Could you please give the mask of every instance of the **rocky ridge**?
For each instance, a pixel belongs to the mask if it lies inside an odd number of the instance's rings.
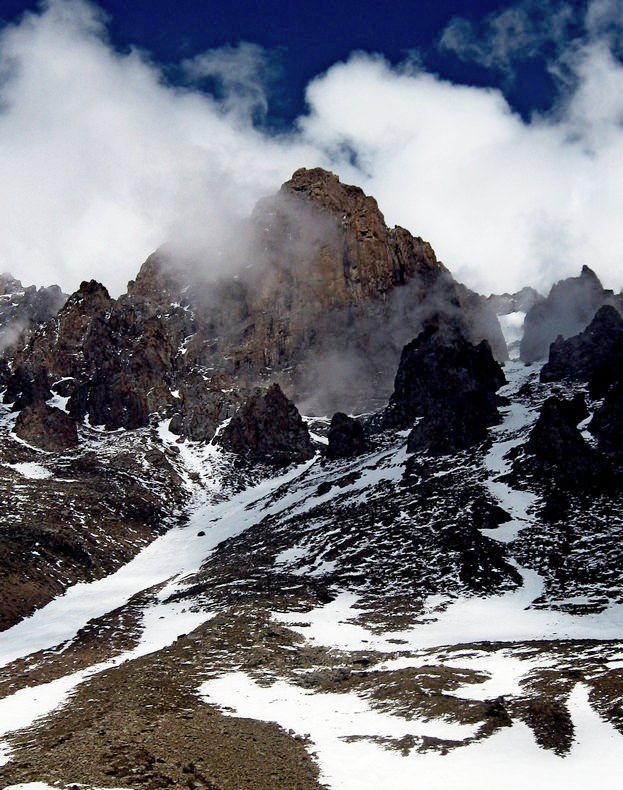
[[[0,276],[0,359],[5,360],[11,356],[17,348],[27,340],[33,330],[52,319],[68,298],[57,285],[47,287],[23,286],[21,282],[5,272]]]
[[[623,523],[619,513],[622,398],[616,363],[618,313],[603,306],[586,331],[552,345],[548,366],[500,363],[474,326],[488,322],[479,300],[456,284],[426,244],[401,229],[387,230],[374,200],[322,170],[302,171],[256,209],[249,237],[257,257],[237,279],[205,284],[160,251],[147,261],[125,295],[114,300],[98,282],[84,282],[52,321],[35,331],[11,361],[0,418],[2,524],[0,543],[5,628],[78,581],[88,581],[77,615],[72,592],[55,603],[66,618],[40,611],[31,631],[27,620],[0,637],[0,714],[18,691],[57,681],[75,692],[43,720],[9,733],[10,757],[0,767],[0,781],[138,787],[316,787],[328,781],[324,741],[329,720],[347,765],[356,743],[393,755],[416,772],[419,754],[449,755],[523,724],[531,728],[538,748],[573,755],[578,693],[586,689],[586,706],[613,732],[622,731],[620,654],[623,646],[614,615],[622,602]],[[331,421],[314,420],[313,437],[290,397],[311,399],[310,379],[337,379],[325,403],[355,390],[376,392],[382,408],[357,420],[340,410]],[[281,716],[280,700],[291,697],[305,716],[329,694],[332,704],[322,736]],[[370,715],[390,717],[368,736],[350,722],[338,731],[340,697]],[[283,726],[260,724],[253,700],[265,699]],[[393,359],[395,379],[384,396],[384,370]],[[48,638],[49,615],[58,629]],[[382,358],[389,331],[393,346]],[[396,357],[392,349],[408,333]]]
[[[600,307],[606,304],[613,305],[621,312],[623,308],[623,295],[604,288],[596,274],[586,264],[578,277],[567,278],[554,284],[546,298],[535,303],[526,314],[523,335],[520,347],[520,358],[528,363],[547,358],[550,345],[559,337],[568,338],[584,330]]]

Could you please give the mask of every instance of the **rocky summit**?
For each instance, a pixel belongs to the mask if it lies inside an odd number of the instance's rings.
[[[623,519],[619,510],[623,467],[622,296],[606,290],[588,267],[541,297],[531,288],[485,299],[456,281],[428,243],[403,228],[388,228],[375,199],[323,169],[300,169],[274,194],[263,198],[226,245],[189,256],[175,238],[148,257],[119,299],[90,279],[68,298],[57,289],[25,289],[8,274],[0,279],[0,386],[0,785],[7,788],[321,788],[399,790],[416,785],[473,790],[486,780],[504,788],[614,786],[623,742]],[[522,360],[509,360],[504,335],[521,349]]]

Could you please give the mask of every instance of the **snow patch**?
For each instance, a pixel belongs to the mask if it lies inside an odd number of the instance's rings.
[[[50,471],[38,463],[32,462],[23,462],[21,463],[9,464],[8,466],[27,479],[35,479],[44,480],[49,479],[54,476]]]

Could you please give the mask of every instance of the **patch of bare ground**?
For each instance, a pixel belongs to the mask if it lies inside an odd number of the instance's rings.
[[[196,690],[203,680],[237,664],[242,658],[247,666],[261,666],[265,656],[274,652],[270,633],[255,631],[244,617],[237,623],[225,614],[210,621],[190,635],[181,635],[170,648],[102,672],[78,687],[67,703],[34,727],[11,738],[12,761],[0,770],[0,781],[3,785],[25,781],[73,782],[102,787],[161,788],[167,787],[224,789],[318,788],[318,771],[303,738],[289,734],[275,724],[230,717],[200,699]]]
[[[315,788],[319,787],[318,770],[308,741],[274,724],[233,717],[197,694],[202,682],[226,672],[244,672],[266,687],[281,679],[315,693],[353,693],[365,698],[373,708],[411,721],[440,719],[474,726],[474,734],[462,740],[442,740],[414,734],[399,738],[371,737],[373,741],[406,754],[412,750],[445,752],[487,737],[520,719],[531,727],[538,745],[564,755],[573,744],[573,727],[566,704],[576,682],[587,683],[595,709],[620,728],[623,672],[608,668],[608,661],[621,655],[621,643],[590,641],[503,643],[483,643],[436,648],[416,654],[404,649],[389,655],[372,650],[347,652],[311,645],[301,635],[270,618],[275,601],[271,598],[222,610],[190,634],[181,634],[169,648],[106,670],[82,683],[62,707],[27,730],[11,736],[12,761],[0,769],[0,784],[39,781],[136,788]],[[137,612],[146,601],[138,598],[124,608],[88,625],[57,657],[42,655],[23,664],[23,680],[16,664],[12,669],[17,687],[47,680],[100,660],[127,645],[117,635],[122,621],[130,624],[130,646],[137,640]],[[469,686],[487,681],[490,673],[470,668],[470,659],[492,657],[500,651],[527,662],[520,692],[485,700],[470,698]],[[381,663],[397,657],[414,658],[414,666],[385,670]]]

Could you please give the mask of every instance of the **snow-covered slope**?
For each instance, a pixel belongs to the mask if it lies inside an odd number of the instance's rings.
[[[619,572],[621,519],[611,494],[603,494],[596,516],[610,503],[610,519],[596,537],[598,552],[587,531],[585,501],[570,494],[565,526],[543,519],[544,487],[510,473],[552,385],[538,383],[538,368],[509,363],[502,422],[490,430],[487,442],[452,456],[406,453],[406,431],[378,433],[369,452],[353,460],[326,461],[320,457],[275,476],[260,468],[242,473],[225,452],[184,443],[178,471],[204,480],[189,523],[169,530],[113,575],[77,586],[0,636],[3,669],[0,678],[1,779],[3,786],[26,782],[118,787],[223,787],[476,788],[486,779],[504,788],[611,787],[623,747],[623,582]],[[568,532],[564,568],[551,548],[554,533]],[[162,425],[157,438],[165,444],[175,440]]]

